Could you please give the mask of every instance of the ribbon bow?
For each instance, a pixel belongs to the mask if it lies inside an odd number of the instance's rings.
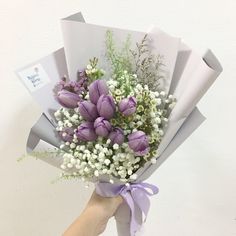
[[[151,196],[157,194],[159,190],[158,189],[155,185],[150,184],[141,182],[142,183],[131,183],[123,185],[118,185],[107,183],[97,183],[96,186],[96,192],[100,195],[106,197],[111,197],[119,195],[121,195],[128,205],[131,211],[130,228],[130,232],[131,236],[134,236],[135,234],[140,228],[142,224],[136,219],[140,218],[140,217],[136,216],[141,214],[141,218],[142,219],[142,213],[144,213],[146,219],[150,207],[150,203],[149,196]]]

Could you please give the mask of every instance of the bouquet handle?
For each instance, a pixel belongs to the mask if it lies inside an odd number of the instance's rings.
[[[130,209],[126,202],[124,200],[123,202],[119,207],[116,212],[114,216],[116,221],[117,233],[118,236],[131,236],[130,231],[130,220],[131,214]]]

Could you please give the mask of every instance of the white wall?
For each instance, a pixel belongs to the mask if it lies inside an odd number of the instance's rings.
[[[46,236],[59,235],[72,220],[80,213],[93,188],[85,189],[81,183],[73,182],[63,182],[53,185],[49,182],[59,174],[58,170],[40,161],[28,160],[20,164],[15,161],[24,151],[26,139],[30,128],[40,114],[40,110],[13,72],[17,68],[43,56],[62,46],[62,40],[59,19],[78,11],[82,11],[87,22],[140,30],[145,30],[152,22],[170,33],[183,38],[190,45],[201,52],[207,47],[211,48],[223,64],[224,72],[206,95],[199,105],[202,112],[207,116],[207,120],[174,154],[150,179],[151,183],[157,184],[160,188],[160,193],[152,199],[152,206],[146,225],[144,235],[179,236],[227,236],[236,235],[236,168],[235,141],[236,59],[236,0],[230,0],[161,0],[101,0],[97,1],[87,0],[69,0],[65,1],[47,0],[36,1],[32,0],[0,0],[0,107],[1,111],[0,120],[0,235],[13,236]],[[110,223],[104,235],[115,235],[114,221]]]

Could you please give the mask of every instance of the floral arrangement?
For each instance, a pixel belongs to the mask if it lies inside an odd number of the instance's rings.
[[[33,97],[41,105],[43,113],[30,131],[27,143],[27,153],[61,169],[63,174],[57,179],[78,179],[95,183],[95,192],[103,197],[122,196],[126,205],[120,207],[115,215],[118,235],[127,235],[134,236],[143,223],[143,216],[147,216],[150,206],[149,197],[158,193],[158,186],[143,182],[154,173],[157,169],[200,125],[205,119],[196,106],[199,101],[222,71],[222,67],[214,54],[209,49],[202,57],[178,38],[171,36],[154,26],[147,33],[140,32],[89,24],[85,23],[81,12],[61,20],[64,40],[64,47],[37,61],[17,71],[17,75]],[[71,80],[66,77],[61,78],[60,74],[69,72]],[[55,100],[52,95],[52,89],[55,96]],[[55,111],[54,116],[51,111]]]
[[[117,49],[112,32],[107,30],[105,41],[106,45],[106,57],[109,64],[110,71],[106,71],[99,67],[99,62],[98,58],[92,58],[86,67],[78,72],[78,77],[77,81],[68,81],[65,76],[55,87],[55,97],[62,107],[54,113],[57,124],[56,129],[62,141],[60,148],[63,158],[63,163],[60,165],[63,170],[62,176],[66,178],[72,177],[87,180],[104,175],[110,176],[110,183],[114,182],[112,177],[115,177],[124,183],[131,182],[137,179],[136,171],[148,161],[155,164],[158,153],[158,147],[163,137],[168,120],[168,116],[176,101],[172,95],[167,95],[162,86],[162,82],[165,78],[163,72],[164,68],[163,57],[160,55],[153,55],[149,49],[148,35],[145,35],[141,42],[137,42],[135,48],[131,50],[131,38],[128,36],[121,49]]]

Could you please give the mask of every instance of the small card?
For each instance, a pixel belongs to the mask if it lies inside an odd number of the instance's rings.
[[[33,92],[41,88],[47,84],[50,83],[50,79],[48,75],[40,64],[36,64],[23,70],[19,72],[18,73],[20,77],[24,84],[30,92]]]

